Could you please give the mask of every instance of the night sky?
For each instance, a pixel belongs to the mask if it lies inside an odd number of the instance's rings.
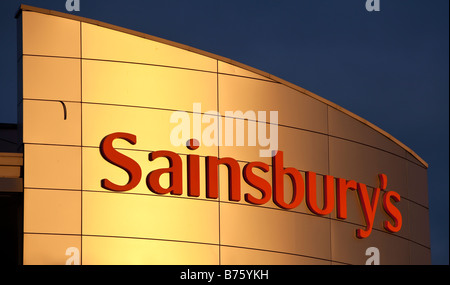
[[[96,0],[80,0],[82,11],[70,13],[149,34],[204,50],[248,65],[274,75],[306,89],[345,108],[383,129],[409,147],[428,163],[429,195],[432,259],[432,264],[449,264],[449,62],[449,0],[380,0],[381,12],[368,12],[365,7],[366,0],[299,0],[293,1],[237,0],[178,0],[136,0],[118,1]],[[0,81],[1,90],[0,111],[0,123],[17,123],[16,103],[17,98],[16,23],[14,16],[21,4],[29,5],[67,13],[65,6],[66,0],[27,1],[1,0],[0,5],[0,48],[1,52]]]

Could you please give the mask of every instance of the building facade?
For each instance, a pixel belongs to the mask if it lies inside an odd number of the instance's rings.
[[[19,90],[18,151],[13,155],[23,168],[15,178],[23,192],[23,240],[19,246],[23,264],[365,264],[431,264],[428,212],[427,165],[417,154],[386,132],[345,109],[310,92],[274,76],[228,59],[176,43],[93,20],[23,5],[18,17],[21,47],[19,54],[20,86]]]

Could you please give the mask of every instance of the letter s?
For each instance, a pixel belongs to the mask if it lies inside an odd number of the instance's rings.
[[[122,186],[115,184],[111,182],[107,179],[102,179],[101,184],[102,188],[109,190],[118,191],[127,191],[132,189],[136,187],[139,183],[141,179],[142,173],[141,169],[138,163],[132,159],[122,154],[115,150],[112,144],[115,139],[123,139],[133,145],[137,144],[136,143],[136,136],[132,134],[126,133],[114,133],[105,137],[102,141],[100,145],[100,151],[103,158],[112,164],[117,166],[121,168],[127,172],[129,176],[129,180],[127,184]]]
[[[261,162],[252,162],[244,166],[243,172],[244,180],[251,186],[255,188],[261,192],[262,196],[259,200],[249,193],[245,193],[245,200],[249,203],[257,205],[261,205],[266,203],[270,200],[271,196],[271,186],[268,181],[254,174],[252,171],[253,168],[257,168],[261,170],[265,173],[269,171],[269,165]]]
[[[402,217],[401,213],[398,208],[393,205],[391,201],[391,197],[395,202],[400,202],[400,196],[397,192],[391,191],[384,193],[383,200],[383,207],[385,211],[392,219],[394,223],[393,225],[390,221],[384,221],[383,225],[386,230],[393,233],[397,232],[401,229],[402,225]]]

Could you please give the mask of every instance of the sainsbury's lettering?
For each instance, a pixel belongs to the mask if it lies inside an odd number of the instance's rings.
[[[249,162],[242,169],[243,180],[250,186],[260,192],[260,197],[256,197],[249,193],[242,193],[241,184],[241,168],[236,159],[228,157],[219,158],[214,156],[205,156],[206,190],[206,199],[218,199],[219,195],[219,166],[225,166],[228,171],[228,201],[240,202],[243,194],[245,202],[256,205],[264,205],[272,199],[273,203],[282,209],[289,210],[294,209],[300,205],[304,199],[309,210],[314,214],[322,216],[331,214],[336,203],[336,218],[341,219],[347,219],[347,190],[356,191],[365,222],[365,228],[357,229],[356,236],[361,239],[366,238],[370,235],[373,228],[378,202],[381,195],[381,191],[385,191],[382,200],[383,209],[392,220],[383,222],[384,229],[395,234],[402,228],[402,214],[394,204],[400,202],[400,195],[393,191],[387,191],[387,175],[379,174],[379,186],[373,190],[370,198],[366,184],[327,175],[323,175],[323,187],[324,199],[322,209],[318,205],[317,196],[316,173],[309,171],[305,172],[305,182],[299,170],[292,167],[284,168],[284,151],[278,151],[272,157],[272,166],[262,162]],[[179,154],[165,150],[149,152],[149,161],[151,162],[157,159],[166,159],[169,163],[169,167],[152,170],[146,177],[146,185],[151,192],[161,195],[183,195],[183,163]],[[106,161],[126,171],[129,177],[127,185],[118,185],[105,178],[101,180],[101,188],[113,191],[128,191],[135,188],[140,182],[142,177],[142,170],[137,162],[114,149],[113,140],[122,139],[135,146],[137,140],[136,136],[128,133],[114,133],[105,137],[100,144],[100,153]],[[200,155],[190,154],[187,157],[187,195],[191,197],[199,197],[201,192],[200,185]],[[286,176],[292,181],[292,197],[287,203],[285,199],[285,189],[284,180]],[[272,178],[270,182],[254,172],[256,171],[268,173],[272,167]],[[169,186],[165,188],[159,183],[161,175],[169,175]],[[194,151],[199,147],[195,140],[188,140],[187,150]]]

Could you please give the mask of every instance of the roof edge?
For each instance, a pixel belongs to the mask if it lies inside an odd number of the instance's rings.
[[[336,104],[305,89],[273,75],[268,73],[222,56],[221,56],[186,45],[136,31],[118,26],[92,19],[61,12],[36,7],[22,4],[16,16],[20,15],[21,11],[31,11],[60,17],[100,26],[106,28],[122,32],[155,41],[182,49],[202,55],[231,64],[262,76],[267,77],[275,81],[302,93],[330,106],[346,114],[383,135],[398,145],[420,162],[425,168],[429,167],[428,163],[412,150],[393,136],[382,129],[359,116]]]

